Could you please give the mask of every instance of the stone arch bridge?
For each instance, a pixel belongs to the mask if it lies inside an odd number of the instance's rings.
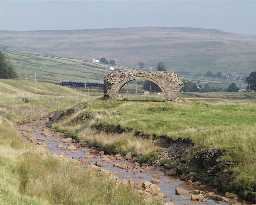
[[[150,72],[138,70],[116,70],[107,74],[104,79],[104,96],[107,98],[112,98],[118,96],[119,91],[128,83],[131,81],[138,79],[142,79],[153,82],[154,84],[158,85],[167,100],[172,101],[176,100],[180,93],[183,84],[181,80],[176,73],[173,72],[171,73],[159,71],[154,72]]]

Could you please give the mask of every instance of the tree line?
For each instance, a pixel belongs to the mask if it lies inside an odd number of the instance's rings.
[[[210,86],[208,83],[201,85],[198,83],[192,81],[186,80],[184,80],[183,83],[184,85],[182,90],[185,92],[217,92],[221,91],[232,92],[237,92],[241,89],[237,86],[237,84],[233,82],[226,88],[219,88]],[[247,88],[248,91],[256,91],[256,70],[255,72],[251,72],[249,76],[246,78]],[[145,81],[144,86],[144,90],[155,92],[159,92],[161,91],[159,87],[157,85],[150,81]],[[204,75],[208,77],[213,77],[224,78],[223,73],[219,72],[215,74],[210,71],[209,71]],[[159,62],[154,70],[159,71],[167,71],[166,65],[162,62]],[[138,67],[142,69],[145,68],[145,64],[142,62],[138,62]]]
[[[8,79],[17,78],[17,74],[14,70],[10,63],[8,61],[5,55],[1,52],[0,53],[0,79]]]
[[[109,60],[104,57],[102,57],[102,59],[101,57],[99,61],[101,61],[99,62],[106,65],[115,66],[116,65],[116,61],[112,59]]]
[[[183,86],[182,91],[185,92],[219,92],[223,91],[230,92],[238,92],[240,89],[234,82],[230,84],[229,85],[227,88],[223,88],[211,86],[209,83],[206,83],[203,85],[200,84],[192,81],[186,80],[183,81]]]

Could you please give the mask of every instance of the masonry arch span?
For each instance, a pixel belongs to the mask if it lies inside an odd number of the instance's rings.
[[[176,100],[179,94],[182,87],[182,82],[176,73],[172,72],[172,73],[156,71],[157,72],[151,72],[136,70],[116,70],[107,74],[104,79],[104,96],[107,98],[113,98],[117,96],[122,88],[123,87],[130,82],[135,80],[137,79],[141,79],[150,81],[157,85],[162,91],[166,99],[172,101]]]

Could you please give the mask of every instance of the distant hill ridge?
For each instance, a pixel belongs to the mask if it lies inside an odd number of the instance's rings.
[[[119,28],[107,29],[48,31],[0,31],[0,44],[8,48],[28,52],[67,57],[82,58],[87,59],[105,57],[108,59],[115,59],[119,65],[134,66],[140,62],[144,62],[146,67],[154,66],[160,61],[164,62],[170,70],[181,72],[199,73],[205,73],[209,70],[216,72],[227,72],[248,73],[256,69],[256,37],[229,33],[213,29],[177,27],[172,28],[164,27],[135,27],[133,28]]]

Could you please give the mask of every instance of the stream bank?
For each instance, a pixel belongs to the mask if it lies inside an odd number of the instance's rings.
[[[79,160],[83,166],[88,166],[96,170],[103,170],[108,173],[115,176],[123,183],[131,186],[149,197],[152,196],[158,196],[164,198],[165,203],[181,205],[188,204],[208,204],[212,205],[237,203],[236,200],[221,196],[209,190],[202,190],[202,186],[196,186],[190,181],[183,181],[175,177],[168,176],[161,168],[152,166],[141,166],[128,157],[126,159],[119,155],[106,155],[104,152],[82,145],[71,138],[66,138],[64,134],[58,133],[46,126],[49,122],[48,118],[42,118],[40,120],[21,125],[18,127],[21,134],[27,142],[31,142],[41,146],[46,146],[50,152],[60,157],[65,157],[76,160]]]

